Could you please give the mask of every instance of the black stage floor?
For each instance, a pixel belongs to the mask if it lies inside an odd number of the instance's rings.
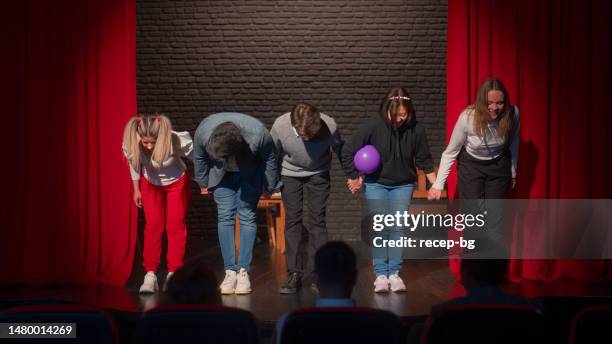
[[[352,244],[358,254],[359,278],[352,296],[357,305],[385,309],[405,318],[419,317],[428,314],[431,306],[463,293],[463,287],[455,282],[449,270],[447,260],[406,260],[401,275],[409,289],[404,293],[374,294],[372,286],[373,276],[367,247],[360,242]],[[275,321],[284,313],[314,304],[317,295],[307,286],[295,295],[280,295],[277,290],[286,278],[284,255],[260,242],[255,246],[252,269],[250,274],[253,287],[253,294],[240,296],[235,295],[223,296],[223,304],[249,310],[261,321],[269,324]],[[124,287],[100,286],[74,286],[66,285],[43,287],[29,287],[7,286],[0,287],[0,302],[5,304],[10,300],[56,299],[79,303],[115,311],[139,312],[155,306],[158,301],[158,295],[140,296],[138,291],[144,272],[140,266],[140,257],[137,257],[133,274]],[[504,287],[510,293],[529,297],[552,296],[612,296],[612,284],[596,284],[567,280],[559,280],[553,283],[532,282],[526,281],[519,284],[509,284]],[[190,238],[191,243],[188,247],[188,257],[200,253],[203,259],[209,260],[219,280],[223,279],[222,262],[218,245],[206,248]]]
[[[358,282],[354,289],[352,297],[359,306],[387,309],[401,316],[423,315],[428,313],[431,305],[448,299],[449,293],[453,292],[454,280],[448,269],[448,264],[446,260],[412,261],[406,261],[402,275],[407,285],[408,291],[403,293],[383,295],[375,294],[372,287],[373,277],[367,248],[361,243],[352,243],[358,255]],[[297,309],[313,305],[317,296],[310,288],[309,282],[295,295],[279,295],[278,290],[286,278],[285,256],[275,249],[270,250],[266,244],[259,244],[254,251],[253,262],[250,274],[253,291],[250,295],[235,295],[223,296],[222,300],[225,305],[237,307],[252,311],[258,319],[266,321],[273,321],[277,319],[284,313]],[[203,254],[203,259],[210,261],[220,282],[223,278],[222,263],[219,247],[213,247]],[[145,296],[140,298],[142,306],[146,308],[156,303],[156,296],[150,297]],[[142,274],[136,279],[130,280],[127,287],[132,290],[136,290],[141,282]],[[463,289],[459,286],[459,293]]]

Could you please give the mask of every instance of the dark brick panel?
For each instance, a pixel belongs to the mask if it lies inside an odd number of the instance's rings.
[[[397,1],[165,1],[137,0],[137,80],[138,110],[143,113],[160,112],[170,116],[176,128],[193,132],[202,118],[209,114],[224,111],[235,111],[253,115],[270,127],[275,117],[289,111],[297,101],[309,101],[336,119],[344,137],[348,138],[363,119],[376,113],[380,97],[390,85],[405,86],[413,96],[419,120],[426,126],[434,157],[437,162],[445,142],[445,60],[447,17],[447,4],[445,0]],[[331,238],[357,240],[360,232],[360,201],[348,192],[338,163],[334,162],[332,177],[332,193],[328,210],[328,225]],[[215,209],[212,201],[194,194],[188,220],[189,232],[216,239]]]

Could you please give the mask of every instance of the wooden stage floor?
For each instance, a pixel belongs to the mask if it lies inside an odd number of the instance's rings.
[[[406,260],[401,275],[409,289],[404,293],[374,294],[372,286],[373,276],[367,248],[361,243],[352,243],[358,254],[358,281],[352,296],[357,305],[385,309],[405,318],[419,317],[428,314],[431,306],[463,293],[462,285],[455,282],[448,268],[448,260]],[[223,296],[223,304],[249,310],[261,321],[269,324],[274,322],[284,313],[314,304],[317,295],[307,285],[295,295],[280,295],[277,290],[286,278],[284,255],[270,249],[265,242],[256,245],[254,252],[252,269],[250,274],[253,287],[253,294],[240,296],[235,295]],[[58,299],[117,311],[137,312],[155,306],[159,300],[157,295],[142,296],[137,293],[144,273],[140,266],[140,257],[137,257],[133,274],[124,287],[100,286],[74,286],[66,285],[39,287],[0,286],[0,303],[10,300]],[[510,293],[528,297],[553,296],[612,295],[612,284],[590,284],[569,280],[560,280],[553,283],[527,282],[506,285],[505,289]],[[202,254],[204,259],[209,260],[219,280],[223,278],[222,263],[219,247],[215,246],[204,249],[192,238],[187,250],[188,257],[198,253]],[[160,278],[166,274],[161,271]]]

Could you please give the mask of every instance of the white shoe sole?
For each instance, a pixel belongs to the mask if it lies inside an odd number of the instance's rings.
[[[145,294],[149,294],[156,293],[158,289],[158,285],[156,282],[152,289],[147,287],[146,288],[143,284],[140,288],[139,291],[139,293]]]
[[[222,289],[220,290],[222,295],[230,295],[235,293],[235,289],[228,290],[224,290]]]
[[[235,294],[239,295],[243,295],[250,294],[252,291],[252,289],[250,288],[246,290],[237,290],[236,288],[235,293]]]
[[[374,292],[376,293],[380,293],[378,294],[385,293],[383,294],[389,293],[389,289],[376,289],[375,287]]]

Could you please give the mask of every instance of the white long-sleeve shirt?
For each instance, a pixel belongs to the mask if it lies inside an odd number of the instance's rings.
[[[180,159],[184,157],[192,160],[193,148],[193,142],[189,132],[178,132],[172,131],[172,151],[170,157],[163,162],[162,167],[155,167],[152,162],[150,155],[146,154],[141,150],[140,161],[140,166],[135,167],[129,162],[131,176],[132,180],[139,180],[142,170],[142,174],[146,180],[153,184],[161,186],[170,185],[182,177],[186,169],[186,164]],[[125,148],[123,150],[125,156],[129,159],[129,155]]]
[[[499,121],[491,121],[485,131],[485,139],[483,140],[474,130],[473,120],[475,110],[467,108],[461,114],[454,128],[448,145],[442,155],[436,181],[432,186],[437,189],[443,189],[451,168],[462,148],[465,146],[467,153],[474,158],[482,160],[490,160],[498,157],[505,152],[506,148],[504,138],[500,137],[498,133],[499,127]],[[512,178],[516,178],[516,172],[518,157],[518,150],[520,125],[519,110],[515,107],[515,112],[517,128],[511,144],[509,148],[512,157],[511,162],[511,168]]]

